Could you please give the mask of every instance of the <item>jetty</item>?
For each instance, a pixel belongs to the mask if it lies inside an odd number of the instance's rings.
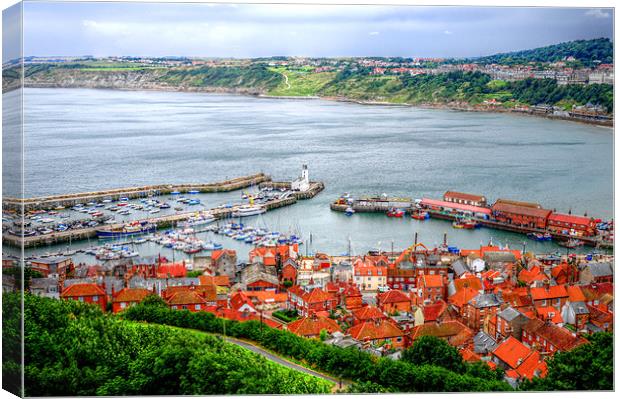
[[[203,193],[228,192],[241,189],[271,181],[271,176],[262,173],[240,177],[214,183],[193,183],[152,185],[78,193],[46,196],[20,199],[21,198],[4,198],[2,204],[4,210],[20,211],[23,207],[24,212],[40,209],[52,209],[60,206],[70,207],[80,203],[101,201],[105,199],[111,199],[117,201],[123,197],[130,199],[143,198],[149,196],[170,194],[175,191],[186,193],[193,190]]]

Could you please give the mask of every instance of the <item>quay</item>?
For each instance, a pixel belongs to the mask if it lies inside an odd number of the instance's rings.
[[[19,211],[23,208],[25,212],[32,210],[43,209],[52,209],[59,206],[70,207],[78,203],[94,201],[100,201],[106,199],[118,200],[122,197],[126,197],[130,199],[143,198],[152,195],[165,195],[175,191],[186,193],[191,190],[196,190],[202,193],[227,192],[245,188],[271,181],[271,177],[263,173],[259,173],[253,175],[245,176],[214,183],[174,184],[153,185],[79,193],[47,196],[21,199],[19,198],[4,198],[2,205],[5,210]]]
[[[549,233],[553,238],[563,241],[578,239],[586,245],[601,248],[613,248],[613,232],[608,238],[596,231],[596,224],[593,218],[581,217],[568,214],[561,214],[543,208],[538,204],[507,200],[497,200],[494,205],[488,205],[485,196],[447,191],[442,200],[435,200],[425,199],[412,201],[408,198],[388,198],[385,194],[380,197],[364,197],[353,199],[346,195],[331,203],[329,209],[339,212],[346,212],[349,207],[357,213],[372,212],[384,213],[391,209],[402,209],[408,216],[423,209],[432,218],[448,220],[453,221],[465,217],[485,227],[525,234],[531,233],[540,234]],[[579,231],[583,234],[573,234]]]

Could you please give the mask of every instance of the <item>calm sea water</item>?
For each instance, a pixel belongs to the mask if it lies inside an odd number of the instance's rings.
[[[475,247],[490,239],[521,248],[524,236],[491,230],[456,231],[445,221],[392,220],[382,215],[357,215],[350,217],[329,210],[329,203],[344,191],[356,195],[385,193],[397,196],[440,198],[447,189],[484,194],[492,201],[501,198],[538,202],[548,208],[607,218],[613,217],[613,130],[569,122],[518,116],[398,107],[371,106],[315,100],[264,99],[240,96],[165,92],[137,92],[79,89],[28,89],[24,90],[26,197],[148,184],[214,181],[264,171],[277,180],[289,180],[297,176],[303,163],[308,163],[311,179],[324,181],[327,189],[314,199],[265,214],[257,222],[281,231],[294,230],[313,238],[311,249],[341,254],[347,250],[349,236],[357,253],[372,248],[409,245],[415,232],[430,246],[440,242],[447,231],[449,243],[462,247]],[[529,250],[556,250],[554,245],[527,242]],[[235,243],[245,252],[250,247]]]

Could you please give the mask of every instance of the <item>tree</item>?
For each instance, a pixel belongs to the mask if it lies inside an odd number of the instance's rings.
[[[548,362],[548,372],[546,378],[535,378],[530,382],[526,382],[519,388],[526,390],[546,391],[553,390],[613,390],[614,386],[613,373],[613,333],[596,333],[587,337],[590,342],[567,352],[557,352]]]
[[[424,336],[414,341],[413,345],[405,350],[402,355],[401,360],[418,366],[427,365],[439,366],[458,373],[463,373],[466,369],[462,358],[457,349],[449,345],[447,341],[433,336]]]
[[[328,332],[324,329],[322,329],[319,336],[321,341],[325,341],[328,337]]]

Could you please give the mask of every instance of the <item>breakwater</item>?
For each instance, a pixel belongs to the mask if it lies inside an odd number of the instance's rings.
[[[271,181],[271,176],[262,173],[245,176],[214,183],[170,184],[153,185],[87,192],[21,199],[17,198],[4,198],[2,205],[5,210],[19,211],[23,205],[24,212],[40,209],[52,209],[60,206],[67,207],[73,206],[79,203],[109,199],[117,201],[124,196],[129,199],[142,198],[149,196],[170,194],[175,191],[182,193],[186,193],[193,190],[203,193],[225,192],[237,190]]]

